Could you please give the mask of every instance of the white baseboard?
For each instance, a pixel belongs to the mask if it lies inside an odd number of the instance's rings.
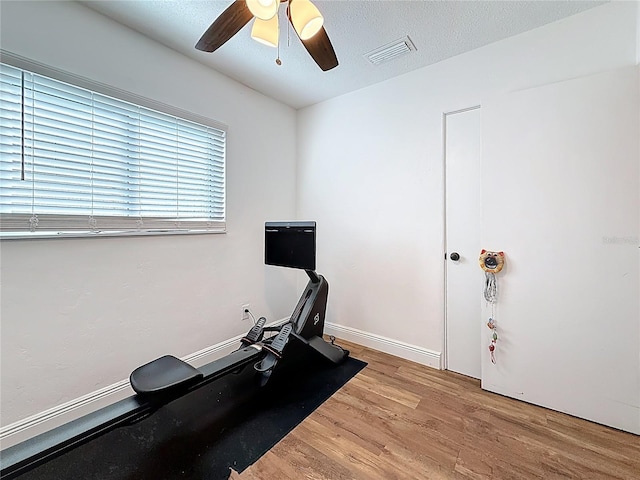
[[[135,394],[128,378],[78,398],[0,428],[0,448],[5,449],[88,414]],[[245,335],[240,335],[193,353],[181,359],[197,368],[220,358],[232,352],[238,348],[240,339]],[[269,323],[268,327],[282,323],[287,319],[283,319]]]
[[[370,333],[349,327],[327,322],[325,325],[325,334],[330,335],[364,346],[408,360],[441,370],[441,353],[375,334]]]

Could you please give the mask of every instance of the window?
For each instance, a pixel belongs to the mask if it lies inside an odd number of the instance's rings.
[[[225,130],[168,114],[6,64],[0,64],[0,229],[3,238],[34,236],[92,235],[126,233],[219,232],[225,229]]]

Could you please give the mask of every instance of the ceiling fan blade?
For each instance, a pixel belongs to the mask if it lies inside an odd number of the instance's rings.
[[[322,70],[327,71],[337,66],[338,66],[338,60],[330,40],[323,26],[313,37],[306,40],[301,40],[307,51]]]
[[[246,25],[253,17],[244,0],[235,0],[211,25],[196,44],[195,48],[205,52],[212,52],[218,49]]]

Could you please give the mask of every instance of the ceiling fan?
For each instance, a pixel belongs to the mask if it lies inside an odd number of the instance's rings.
[[[223,45],[246,25],[255,16],[251,37],[258,41],[276,47],[278,43],[278,11],[281,3],[289,3],[286,10],[286,15],[304,46],[313,59],[324,72],[338,66],[338,61],[330,40],[323,26],[323,17],[310,0],[235,0],[211,25],[202,36],[196,45],[196,49],[206,52],[213,52]],[[275,61],[280,64],[279,59]]]

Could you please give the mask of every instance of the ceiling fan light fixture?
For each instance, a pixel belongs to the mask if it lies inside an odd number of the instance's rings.
[[[279,8],[280,0],[246,0],[247,6],[252,15],[253,15],[258,19],[265,20],[269,20],[275,16]]]
[[[312,4],[310,0],[290,0],[290,9],[291,21],[297,33],[302,40],[306,40],[312,37],[322,28],[324,20],[323,17],[315,5]]]
[[[278,46],[279,29],[278,14],[267,20],[263,20],[255,17],[251,32],[251,37],[258,42],[275,48]]]

